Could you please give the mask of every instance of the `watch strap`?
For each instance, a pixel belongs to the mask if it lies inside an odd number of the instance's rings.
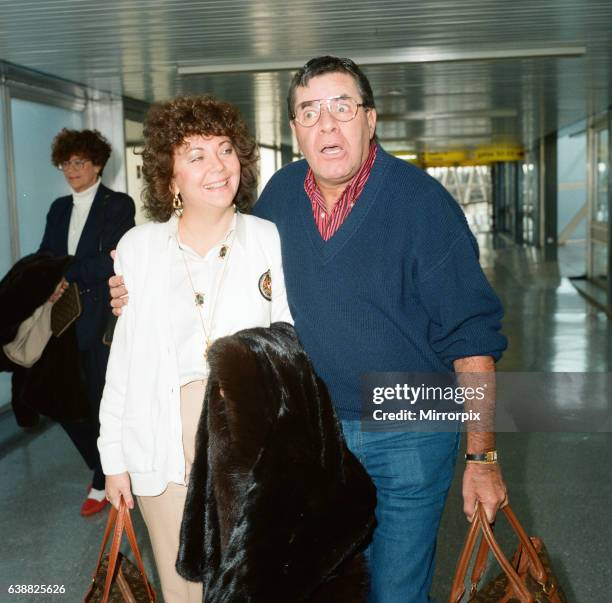
[[[483,453],[465,454],[465,460],[469,462],[492,463],[496,463],[498,460],[497,450],[489,451]]]

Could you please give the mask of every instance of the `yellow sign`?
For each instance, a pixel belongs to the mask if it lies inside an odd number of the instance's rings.
[[[427,152],[420,154],[420,161],[427,166],[448,166],[461,165],[467,158],[467,152],[460,150],[452,150],[454,151],[438,152]]]
[[[498,162],[505,162],[522,161],[524,158],[524,150],[522,147],[510,145],[487,145],[471,150],[455,150],[435,152],[425,152],[417,154],[413,151],[393,151],[393,154],[407,161],[418,164],[423,167],[451,167],[483,165]]]
[[[518,161],[522,160],[524,157],[524,152],[523,148],[514,146],[485,146],[476,149],[473,156],[475,161],[479,163],[507,162]]]
[[[399,151],[391,151],[391,154],[405,161],[416,164],[420,164],[420,159],[418,154],[414,151]]]

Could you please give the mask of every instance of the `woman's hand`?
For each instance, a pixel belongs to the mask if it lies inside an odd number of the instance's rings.
[[[58,284],[55,290],[48,300],[52,304],[58,301],[69,286],[68,282],[63,276],[61,280]]]
[[[134,504],[131,492],[131,484],[129,474],[125,472],[120,474],[106,476],[106,497],[113,506],[118,510],[121,496],[123,497],[129,509],[134,509]]]

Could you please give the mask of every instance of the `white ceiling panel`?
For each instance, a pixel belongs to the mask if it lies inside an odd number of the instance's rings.
[[[445,0],[410,2],[403,0],[311,0],[289,3],[285,0],[156,0],[0,0],[0,59],[94,87],[149,102],[182,93],[211,92],[238,105],[262,142],[273,144],[290,141],[284,98],[292,69],[320,53],[349,56],[361,62],[373,85],[381,118],[379,134],[391,146],[432,150],[453,147],[470,147],[485,141],[517,141],[528,145],[539,136],[606,109],[611,104],[612,0]]]

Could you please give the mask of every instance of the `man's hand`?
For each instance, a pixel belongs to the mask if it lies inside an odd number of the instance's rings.
[[[129,299],[128,292],[124,284],[123,277],[120,275],[114,275],[108,281],[111,299],[111,304],[113,314],[117,317],[121,315],[123,306],[127,304]],[[116,251],[113,249],[110,253],[113,260],[115,259]]]
[[[131,492],[131,483],[129,475],[126,471],[125,473],[106,476],[106,483],[105,487],[107,500],[118,510],[121,496],[123,497],[129,510],[134,508],[133,498]]]
[[[466,400],[464,409],[477,411],[482,416],[481,421],[473,425],[467,424],[467,453],[474,454],[495,450],[495,400],[496,396],[495,379],[495,366],[493,358],[489,356],[474,356],[458,359],[453,363],[459,385],[475,388],[481,387],[487,392],[482,400]],[[475,515],[477,502],[481,502],[490,523],[494,521],[498,509],[508,504],[507,489],[503,480],[500,466],[496,463],[481,463],[467,462],[463,478],[463,510],[469,522],[473,521]]]
[[[53,293],[48,300],[52,304],[58,301],[66,290],[69,285],[68,281],[63,277],[59,283]]]
[[[493,523],[498,509],[508,504],[507,488],[503,480],[500,466],[496,463],[485,464],[468,462],[464,471],[462,491],[464,504],[463,510],[469,522],[473,521],[476,511],[477,502],[481,502],[485,510],[488,521]]]

